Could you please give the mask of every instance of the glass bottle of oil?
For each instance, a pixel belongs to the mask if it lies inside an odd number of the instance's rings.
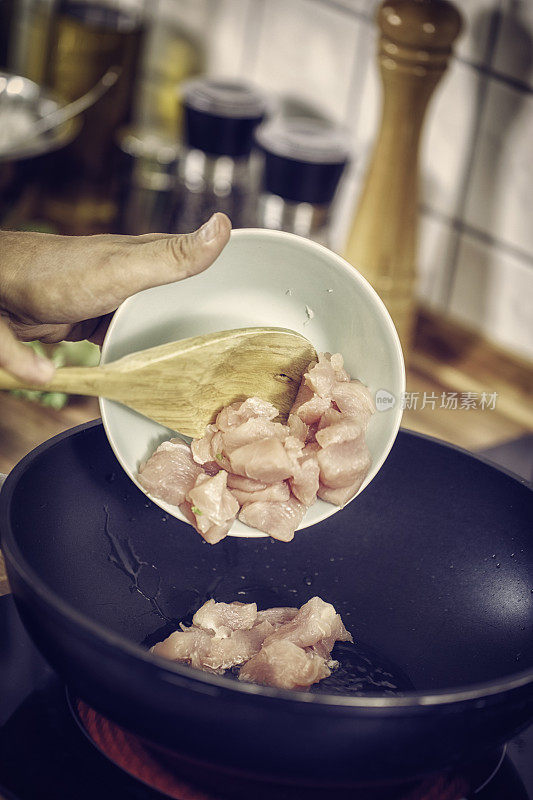
[[[142,0],[93,3],[80,0],[59,0],[51,26],[45,80],[58,94],[70,101],[82,95],[95,85],[109,67],[117,66],[122,70],[118,82],[85,113],[82,129],[77,138],[54,159],[53,178],[49,181],[43,206],[45,216],[63,232],[75,234],[94,233],[111,229],[117,212],[114,179],[116,152],[114,142],[117,130],[131,117],[133,96],[144,29]]]

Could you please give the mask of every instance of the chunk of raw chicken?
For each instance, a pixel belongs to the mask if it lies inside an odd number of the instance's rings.
[[[182,503],[198,477],[202,472],[201,467],[193,460],[190,447],[186,442],[176,438],[161,444],[144,465],[140,467],[137,477],[139,482],[146,491],[163,500],[174,505],[178,505]]]
[[[241,403],[233,403],[220,411],[216,419],[216,426],[221,431],[226,431],[233,427],[241,424],[252,418],[264,418],[268,420],[272,420],[280,414],[274,405],[257,397],[252,397]]]
[[[350,380],[349,376],[343,368],[343,360],[339,353],[332,356],[329,354],[320,354],[317,363],[309,369],[304,378],[307,385],[317,396],[331,400],[333,391],[336,389],[339,382],[346,382]]]
[[[295,607],[273,607],[273,608],[261,610],[257,612],[257,622],[268,621],[276,628],[285,623],[293,619],[297,614],[299,609]]]
[[[232,489],[232,493],[241,507],[254,502],[287,502],[290,497],[290,489],[286,481],[270,484],[264,489],[250,492],[237,489]]]
[[[201,608],[197,610],[193,617],[193,625],[213,633],[221,638],[227,635],[226,631],[247,630],[253,627],[257,619],[257,607],[255,603],[247,604],[236,601],[231,603],[217,602],[213,599],[209,599]]]
[[[363,435],[361,434],[358,438],[329,445],[317,452],[317,458],[320,469],[320,482],[326,486],[335,489],[352,485],[360,479],[362,480],[366,474],[370,465],[370,455]]]
[[[290,477],[292,473],[291,463],[281,441],[277,438],[270,438],[244,445],[234,450],[230,455],[231,471],[237,474],[267,483],[275,483]]]
[[[298,468],[294,472],[293,477],[289,479],[289,484],[292,492],[297,499],[307,507],[309,507],[315,502],[319,486],[319,474],[320,470],[316,456],[312,452],[302,456],[299,460]]]
[[[239,671],[239,680],[251,682],[286,689],[296,689],[307,688],[314,683],[330,676],[331,672],[323,657],[311,651],[306,651],[287,640],[281,640],[263,646],[260,651],[244,664]]]
[[[332,605],[315,596],[302,606],[293,619],[279,627],[265,640],[265,644],[283,640],[287,640],[300,647],[307,647],[315,645],[324,640],[328,642],[332,640],[331,648],[335,641],[352,641],[351,635],[345,629],[340,616]]]
[[[199,532],[207,543],[211,544],[215,544],[222,540],[228,533],[234,521],[233,517],[225,523],[220,525],[211,524],[206,530],[202,531],[199,530],[197,524],[197,517],[192,510],[192,504],[185,500],[179,507],[180,510],[193,527]]]
[[[306,507],[295,498],[291,496],[286,502],[261,501],[249,503],[243,506],[239,514],[239,519],[245,524],[267,533],[273,538],[283,541],[291,541],[294,537],[294,533],[306,513]]]
[[[288,431],[286,426],[263,418],[251,418],[245,422],[224,432],[222,437],[223,443],[222,449],[225,454],[230,456],[233,451],[242,446],[261,440],[271,438],[276,438],[284,441],[288,435]]]
[[[374,408],[370,392],[363,384],[350,378],[344,367],[342,355],[325,353],[310,364],[301,384],[286,425],[273,421],[279,413],[273,405],[257,397],[234,403],[221,410],[214,424],[208,425],[204,436],[193,441],[190,448],[182,441],[173,448],[171,443],[161,446],[141,470],[139,479],[153,495],[179,504],[184,515],[209,543],[217,543],[227,534],[239,509],[239,520],[282,541],[291,541],[307,510],[318,498],[342,506],[356,495],[372,462],[365,441],[365,432]]]
[[[337,663],[331,659],[331,651],[336,641],[352,641],[334,607],[315,596],[300,608],[284,607],[271,608],[258,611],[255,603],[218,603],[210,599],[194,614],[192,627],[181,626],[182,630],[174,632],[164,641],[154,646],[151,651],[156,655],[219,674],[230,668],[241,665],[238,679],[288,689],[304,689],[330,675]]]
[[[273,629],[271,624],[267,620],[247,630],[232,630],[226,638],[218,637],[213,633],[197,627],[193,627],[174,632],[164,641],[155,645],[152,651],[155,655],[188,664],[202,670],[219,673],[238,665],[242,664],[258,653],[265,638]]]
[[[187,492],[186,500],[189,505],[188,511],[192,513],[194,518],[193,525],[208,541],[218,534],[225,526],[231,526],[239,510],[239,504],[227,488],[227,472],[220,470],[215,476],[211,477],[203,473],[197,477],[194,487]],[[213,531],[212,527],[220,530]]]

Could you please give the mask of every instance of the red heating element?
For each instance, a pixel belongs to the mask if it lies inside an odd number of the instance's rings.
[[[96,712],[82,701],[77,701],[75,706],[80,721],[86,733],[101,753],[130,776],[174,800],[221,800],[225,798],[253,798],[257,800],[313,800],[317,798],[336,800],[460,800],[466,796],[470,788],[468,780],[460,775],[442,775],[406,786],[374,789],[364,788],[330,788],[290,787],[264,783],[233,775],[204,766],[193,765],[179,756],[161,752]],[[195,771],[202,776],[197,780],[194,775]]]

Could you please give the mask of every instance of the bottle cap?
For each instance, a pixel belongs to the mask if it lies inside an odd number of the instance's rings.
[[[347,136],[343,130],[324,120],[309,118],[285,118],[281,117],[261,125],[257,130],[255,136],[259,148],[264,152],[265,160],[263,181],[265,190],[293,202],[305,202],[318,205],[327,204],[332,200],[345,167],[349,159],[349,152]]]
[[[246,83],[225,81],[202,78],[190,81],[183,85],[182,90],[185,115],[185,138],[189,147],[201,150],[211,155],[238,157],[250,155],[253,144],[253,133],[256,127],[262,120],[266,111],[266,100],[262,93]]]

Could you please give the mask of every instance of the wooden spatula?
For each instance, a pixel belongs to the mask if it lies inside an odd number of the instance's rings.
[[[130,354],[114,362],[98,367],[60,367],[50,382],[42,387],[20,381],[0,369],[0,389],[34,388],[83,395],[100,396],[118,401],[177,432],[194,437],[202,436],[208,423],[212,422],[220,409],[227,404],[255,395],[274,404],[280,410],[280,417],[284,421],[293,402],[303,374],[317,354],[309,341],[296,332],[280,328],[251,328],[226,331],[177,341]]]

